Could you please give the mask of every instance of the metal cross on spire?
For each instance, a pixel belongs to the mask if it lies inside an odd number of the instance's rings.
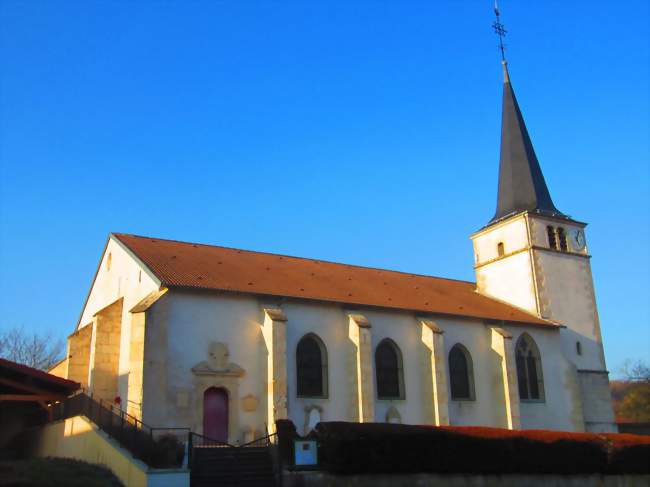
[[[503,42],[504,38],[507,33],[505,27],[500,21],[500,11],[498,5],[497,0],[495,0],[494,6],[494,10],[496,17],[495,23],[494,21],[492,25],[495,32],[499,38],[499,47],[501,54],[503,63],[506,61],[505,56],[505,46]]]

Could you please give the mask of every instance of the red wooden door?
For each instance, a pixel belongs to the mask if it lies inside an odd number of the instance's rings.
[[[203,422],[203,435],[216,440],[226,442],[228,441],[228,395],[226,390],[221,388],[211,387],[205,391],[204,395]]]

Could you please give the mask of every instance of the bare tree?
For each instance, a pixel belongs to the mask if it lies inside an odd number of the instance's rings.
[[[650,382],[650,366],[642,360],[633,361],[629,359],[624,362],[624,363],[621,369],[622,374],[626,381],[639,382]]]
[[[624,420],[635,422],[650,422],[650,366],[643,361],[639,360],[638,361],[626,360],[620,370],[623,380],[615,381],[611,383],[614,408],[617,418]]]
[[[4,332],[0,332],[0,357],[35,368],[43,370],[48,370],[63,358],[64,354],[64,344],[62,340],[53,338],[50,333],[43,335],[28,332],[22,327],[16,327]]]

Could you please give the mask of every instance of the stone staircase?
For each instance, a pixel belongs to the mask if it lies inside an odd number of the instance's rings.
[[[272,487],[276,485],[272,460],[269,446],[234,447],[198,446],[193,448],[190,482],[191,487],[224,487],[228,486],[245,487]]]

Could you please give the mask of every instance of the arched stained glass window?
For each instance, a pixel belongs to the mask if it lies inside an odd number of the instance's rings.
[[[377,385],[377,395],[379,399],[400,399],[404,398],[404,392],[402,362],[402,358],[401,353],[395,342],[389,339],[383,339],[377,347],[375,354],[375,362]]]
[[[474,400],[473,366],[471,356],[466,348],[462,344],[457,344],[450,350],[449,357],[449,367],[451,398],[454,400]]]
[[[524,401],[538,401],[544,399],[544,390],[541,359],[539,351],[533,339],[528,334],[524,334],[517,340],[516,351],[516,365],[520,399]]]
[[[327,351],[322,341],[315,334],[308,334],[301,339],[297,345],[296,356],[297,395],[303,397],[326,397],[328,388],[327,359]]]

